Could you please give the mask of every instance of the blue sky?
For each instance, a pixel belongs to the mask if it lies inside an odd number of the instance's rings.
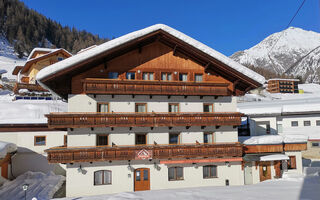
[[[52,1],[34,0],[22,0],[27,6],[64,25],[73,26],[78,29],[87,31],[100,36],[109,38],[118,37],[122,35],[154,24],[161,23],[166,24],[188,35],[229,56],[237,51],[249,48],[258,43],[270,34],[284,30],[303,0],[190,0],[162,0],[158,1],[146,0],[92,0],[88,1],[80,0],[56,0]],[[293,22],[291,26],[299,27],[308,30],[320,32],[320,6],[318,0],[307,0],[303,7]]]

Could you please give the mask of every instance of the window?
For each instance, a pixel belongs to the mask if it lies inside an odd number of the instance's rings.
[[[309,121],[304,121],[304,126],[311,126],[311,122]]]
[[[188,77],[187,73],[180,73],[179,76],[179,81],[187,81],[187,77]]]
[[[154,80],[154,73],[144,72],[143,75],[143,80]]]
[[[203,104],[203,112],[213,112],[213,104]]]
[[[64,135],[64,146],[67,146],[67,135]]]
[[[108,145],[108,135],[106,134],[98,134],[96,137],[96,144],[97,146],[101,146]]]
[[[98,171],[95,171],[94,174],[94,185],[108,185],[112,184],[112,172],[109,170],[102,170]]]
[[[283,131],[283,125],[281,124],[277,124],[277,127],[278,133],[282,133]],[[269,128],[270,130],[270,126],[269,124]],[[268,129],[268,126],[267,127]]]
[[[172,74],[170,73],[161,73],[161,80],[167,81],[171,81],[172,79]]]
[[[270,129],[270,124],[266,124],[266,134],[270,134],[271,129]],[[279,130],[279,127],[278,127],[278,130]],[[279,126],[279,125],[278,125]]]
[[[147,112],[147,104],[145,103],[136,103],[135,106],[135,112]]]
[[[168,168],[168,177],[169,181],[179,180],[183,180],[183,168],[181,167],[172,167]]]
[[[137,145],[141,145],[146,144],[147,139],[147,135],[145,134],[136,134],[135,137],[135,144]]]
[[[318,142],[312,142],[312,147],[320,147],[320,143]]]
[[[288,167],[288,169],[296,169],[296,157],[294,156],[289,156]]]
[[[65,58],[61,57],[58,57],[57,60],[59,61],[61,61]]]
[[[179,112],[179,104],[177,103],[169,103],[169,110],[168,108],[169,112]]]
[[[109,112],[109,103],[98,103],[98,107],[97,105],[98,109],[98,112]]]
[[[118,79],[118,72],[108,72],[108,78],[111,79]]]
[[[320,126],[320,120],[316,120],[316,126]]]
[[[202,74],[195,74],[195,81],[198,82],[202,82],[203,79],[202,76],[203,78]]]
[[[46,145],[46,136],[34,136],[34,146],[42,146]]]
[[[298,125],[298,121],[291,121],[291,126],[293,127],[297,127]]]
[[[126,75],[126,79],[129,80],[135,80],[135,73],[133,72],[127,72]]]
[[[180,133],[169,133],[169,144],[180,144]]]
[[[203,177],[204,179],[209,178],[217,178],[217,166],[213,165],[206,165],[208,166],[203,166]]]
[[[213,143],[213,133],[204,133],[204,139],[203,140],[205,144],[212,143]]]

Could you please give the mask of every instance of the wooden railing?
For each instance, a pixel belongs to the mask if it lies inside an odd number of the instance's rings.
[[[119,160],[141,160],[137,155],[141,150],[146,151],[151,155],[146,159],[167,159],[176,158],[185,159],[189,158],[230,157],[242,157],[243,153],[243,149],[241,143],[227,143],[223,144],[210,144],[166,145],[154,145],[113,147],[101,147],[97,146],[91,147],[79,147],[77,148],[57,147],[46,150],[49,163],[63,163],[86,162],[102,161]]]
[[[40,86],[41,85],[36,84],[20,83],[16,83],[13,90],[15,94],[18,94],[20,89],[28,89],[30,91],[44,92],[48,92],[49,91],[45,89]]]
[[[48,118],[48,124],[49,128],[74,128],[97,127],[159,127],[190,126],[219,126],[223,125],[228,126],[236,126],[241,124],[241,117],[244,115],[236,112],[232,113],[153,113],[155,112],[149,113],[70,113],[66,112],[64,113],[52,113],[45,116]]]
[[[83,92],[87,94],[122,94],[137,95],[141,94],[148,95],[180,95],[185,96],[189,95],[196,96],[227,96],[231,95],[231,91],[228,89],[229,83],[201,82],[194,82],[160,81],[151,81],[135,80],[101,79],[96,79],[88,78],[83,80]]]

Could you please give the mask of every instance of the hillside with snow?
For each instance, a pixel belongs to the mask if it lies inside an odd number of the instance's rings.
[[[251,65],[255,67],[265,68],[280,74],[284,73],[289,75],[300,76],[308,82],[318,82],[320,74],[320,34],[312,31],[307,31],[300,28],[291,27],[287,29],[269,36],[258,44],[249,49],[242,51],[238,51],[231,56],[232,59],[244,65]]]
[[[14,79],[17,77],[11,74],[15,66],[18,65],[24,65],[26,59],[20,59],[18,58],[16,53],[15,53],[13,45],[10,44],[5,37],[1,36],[0,37],[0,70],[4,70],[3,69],[7,71],[7,73],[2,76],[5,77],[9,79]]]

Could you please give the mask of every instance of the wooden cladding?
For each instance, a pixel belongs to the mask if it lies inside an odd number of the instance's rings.
[[[52,113],[45,116],[48,118],[48,124],[49,128],[75,128],[98,127],[159,127],[192,126],[219,126],[223,125],[228,126],[236,126],[241,124],[241,117],[244,115],[236,112],[232,113],[154,113],[156,112],[148,113],[70,113],[66,112],[64,113]]]
[[[45,151],[48,153],[48,159],[49,163],[63,163],[86,162],[94,162],[116,160],[135,160],[136,156],[136,152],[143,150],[147,150],[151,153],[150,158],[155,159],[184,158],[193,158],[216,157],[242,157],[243,152],[241,143],[226,143],[224,144],[197,144],[179,145],[151,145],[119,147],[88,147],[68,148],[60,147],[52,148]]]
[[[18,94],[20,89],[28,89],[30,91],[44,92],[48,92],[49,91],[45,89],[40,86],[41,85],[36,84],[20,83],[16,83],[13,90],[15,94]]]
[[[228,89],[228,83],[202,82],[190,82],[168,81],[154,81],[132,80],[123,80],[101,79],[86,78],[82,81],[83,83],[83,92],[87,94],[107,94],[118,95],[122,94],[133,95],[180,95],[188,96],[186,95],[199,96],[228,96],[232,94]]]
[[[264,145],[263,144],[259,145],[245,145],[244,147],[244,151],[246,154],[255,153],[272,153],[288,151],[299,151],[306,150],[307,148],[307,143],[288,143],[284,144],[280,144]]]

